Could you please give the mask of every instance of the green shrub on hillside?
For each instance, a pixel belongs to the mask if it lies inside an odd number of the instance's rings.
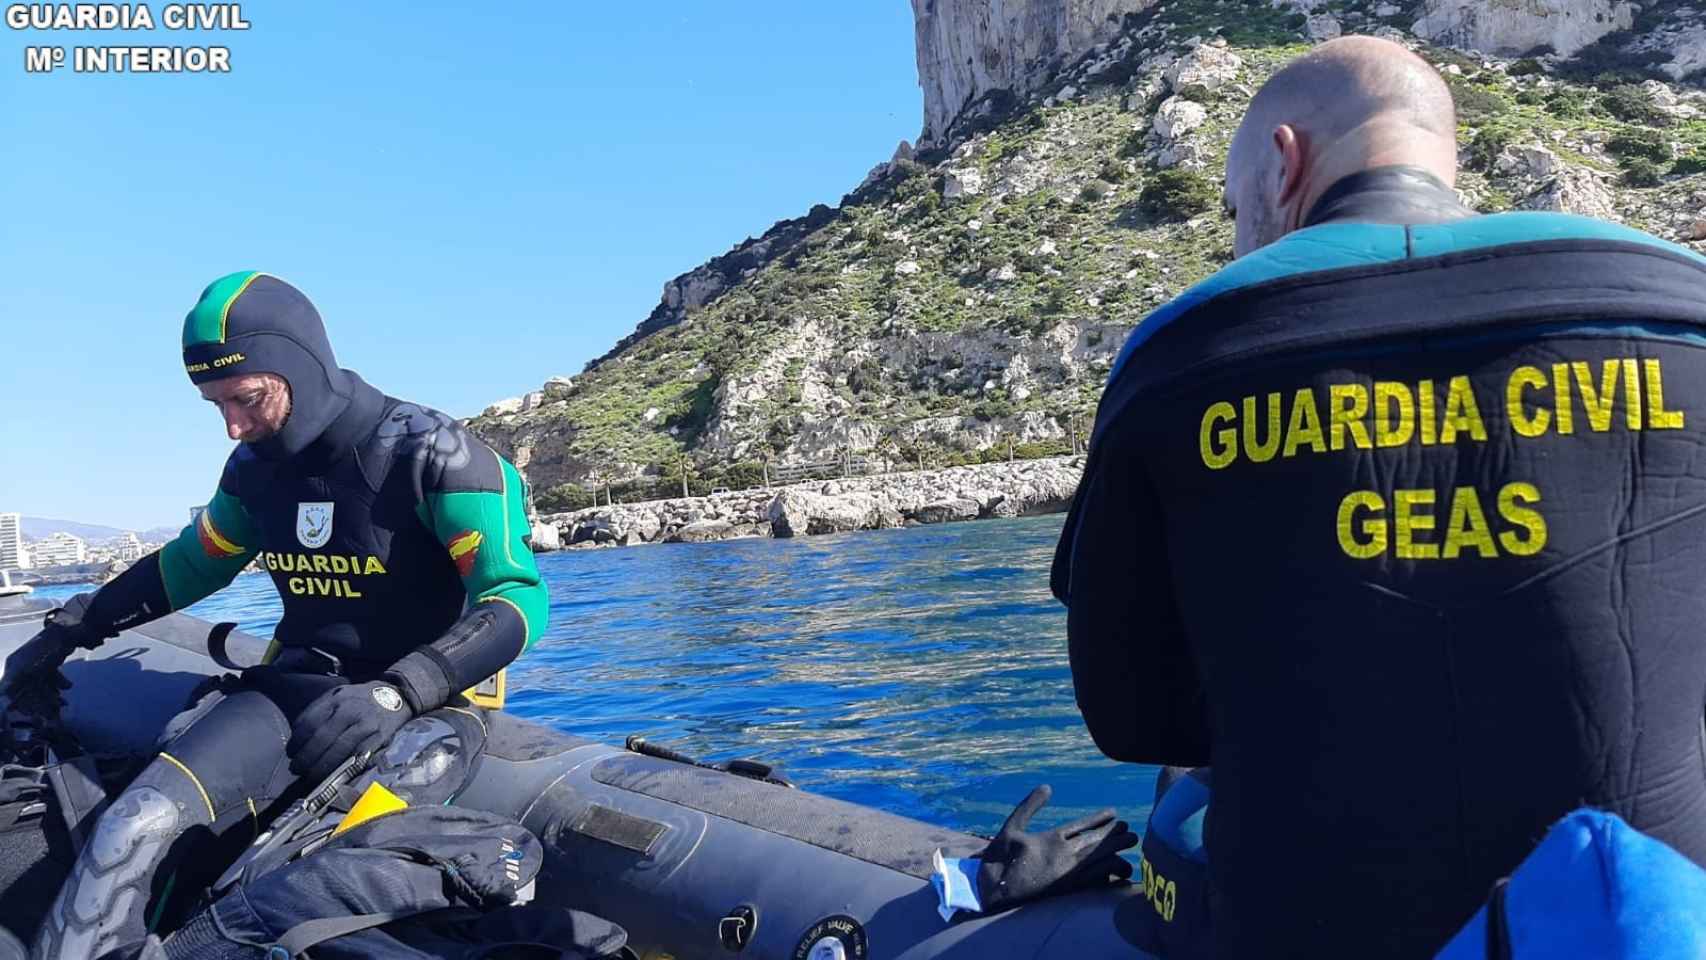
[[[1514,77],[1542,74],[1546,71],[1536,59],[1529,57],[1525,57],[1512,62],[1506,71],[1507,75]]]
[[[1138,202],[1140,210],[1145,217],[1154,222],[1184,220],[1213,210],[1220,200],[1220,189],[1215,183],[1202,174],[1183,168],[1176,168],[1159,172],[1149,177],[1139,195]]]
[[[1603,94],[1599,99],[1599,108],[1611,117],[1630,123],[1653,127],[1670,125],[1672,118],[1657,107],[1644,89],[1634,84],[1619,84]]]
[[[1586,116],[1591,105],[1591,98],[1586,92],[1578,90],[1558,90],[1545,99],[1546,111],[1553,117],[1559,119],[1579,119]]]
[[[1696,155],[1690,155],[1678,159],[1672,166],[1671,173],[1678,175],[1692,175],[1706,172],[1706,156]]]
[[[1673,153],[1669,142],[1658,131],[1646,129],[1626,129],[1614,135],[1606,144],[1606,149],[1614,155],[1625,159],[1642,158],[1657,162],[1667,162],[1672,159]]]
[[[1490,126],[1480,129],[1469,145],[1467,166],[1472,169],[1488,173],[1492,172],[1498,157],[1504,149],[1512,144],[1516,138],[1515,132],[1510,128],[1501,126]]]
[[[1644,157],[1635,157],[1624,161],[1623,168],[1622,182],[1628,186],[1641,188],[1658,186],[1662,182],[1663,168],[1658,164]]]
[[[1452,78],[1451,90],[1459,122],[1478,126],[1490,119],[1509,112],[1512,103],[1503,96],[1491,90]]]

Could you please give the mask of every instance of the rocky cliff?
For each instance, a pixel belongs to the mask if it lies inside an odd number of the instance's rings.
[[[1070,451],[1069,431],[1083,432],[1119,344],[1145,314],[1231,258],[1230,225],[1218,211],[1219,175],[1227,142],[1251,94],[1275,68],[1323,38],[1362,31],[1412,44],[1444,73],[1459,104],[1463,196],[1480,210],[1561,209],[1619,220],[1689,244],[1706,239],[1706,107],[1689,66],[1704,57],[1695,10],[1664,0],[1635,12],[1569,0],[1385,2],[1381,0],[1180,0],[1134,11],[1097,3],[1003,4],[920,3],[920,38],[962,60],[976,37],[1006,37],[1028,15],[1051,22],[1055,46],[1001,48],[1047,66],[1004,95],[993,66],[948,78],[936,67],[920,76],[963,107],[925,151],[900,150],[836,205],[784,223],[670,284],[658,309],[619,348],[570,382],[562,377],[473,419],[473,428],[523,467],[547,511],[591,504],[591,488],[647,477],[678,490],[685,470],[695,490],[753,485],[767,465],[857,456],[893,463],[943,464]],[[1501,49],[1544,40],[1521,56],[1467,53],[1424,41],[1417,32]]]
[[[953,121],[974,102],[996,90],[1022,97],[1069,61],[1118,33],[1123,15],[1151,6],[1156,0],[913,0],[919,83],[924,93],[924,124],[919,144],[932,146],[947,138]]]

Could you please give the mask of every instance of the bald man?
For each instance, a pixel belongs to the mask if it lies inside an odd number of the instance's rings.
[[[1430,67],[1400,46],[1365,37],[1329,42],[1278,72],[1257,94],[1228,154],[1226,201],[1236,220],[1236,261],[1148,317],[1126,343],[1101,402],[1087,468],[1057,551],[1051,587],[1068,608],[1069,650],[1078,703],[1095,742],[1114,760],[1213,767],[1205,859],[1219,956],[1427,956],[1444,943],[1559,816],[1584,803],[1613,811],[1697,862],[1706,864],[1706,455],[1706,258],[1628,228],[1559,213],[1473,214],[1454,195],[1455,122],[1448,90]]]

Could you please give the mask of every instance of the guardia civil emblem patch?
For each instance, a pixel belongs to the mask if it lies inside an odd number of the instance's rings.
[[[299,502],[296,532],[299,541],[305,548],[316,549],[325,545],[330,539],[332,529],[334,502]]]

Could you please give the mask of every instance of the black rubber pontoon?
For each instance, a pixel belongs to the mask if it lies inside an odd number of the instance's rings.
[[[645,960],[727,960],[732,957],[790,960],[1069,958],[1144,957],[1130,938],[1150,906],[1138,887],[1128,886],[1035,902],[1002,914],[943,923],[929,878],[933,850],[955,857],[975,854],[986,843],[979,838],[787,787],[576,738],[506,714],[496,714],[476,779],[455,802],[517,819],[539,836],[547,853],[538,899],[595,913],[625,926],[632,946]],[[138,754],[150,750],[156,734],[206,676],[221,672],[204,650],[210,623],[174,613],[75,656],[63,670],[73,683],[63,719],[90,752]],[[49,603],[0,596],[0,658],[33,635]],[[258,663],[265,642],[233,631],[226,649],[238,663]]]

